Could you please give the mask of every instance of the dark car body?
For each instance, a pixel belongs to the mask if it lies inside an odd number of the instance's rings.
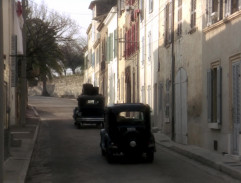
[[[80,95],[77,100],[78,100],[78,107],[75,108],[73,112],[73,116],[75,123],[76,126],[80,128],[85,124],[89,124],[102,125],[104,120],[104,97],[101,95]]]
[[[100,133],[101,139],[100,145],[102,153],[102,155],[105,155],[108,161],[112,161],[115,155],[122,155],[133,157],[144,156],[148,162],[152,162],[154,158],[155,146],[155,140],[153,135],[151,131],[150,118],[150,108],[148,105],[137,103],[139,104],[117,104],[106,108],[105,112],[104,129],[102,129]]]

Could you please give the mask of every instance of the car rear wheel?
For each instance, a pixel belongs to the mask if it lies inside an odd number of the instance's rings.
[[[112,153],[112,151],[111,153],[108,149],[106,153],[106,158],[108,162],[109,163],[113,163],[114,159],[114,157]]]
[[[147,152],[146,155],[146,162],[148,163],[152,163],[154,159],[154,152]]]

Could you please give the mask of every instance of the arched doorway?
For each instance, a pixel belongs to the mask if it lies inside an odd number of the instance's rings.
[[[178,71],[178,72],[175,79],[175,138],[176,142],[183,144],[187,144],[187,74],[184,68],[180,68]]]

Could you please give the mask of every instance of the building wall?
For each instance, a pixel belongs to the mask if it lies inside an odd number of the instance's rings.
[[[202,69],[202,32],[201,34],[202,26],[202,2],[197,0],[196,13],[196,27],[194,31],[190,27],[190,14],[191,5],[190,1],[184,0],[182,3],[182,34],[178,36],[177,33],[177,27],[178,3],[175,3],[174,24],[174,48],[172,48],[172,44],[165,43],[165,38],[166,32],[165,28],[166,24],[166,6],[169,1],[160,1],[160,10],[164,10],[160,12],[159,46],[160,72],[159,79],[162,89],[162,102],[161,104],[163,120],[161,125],[162,129],[166,134],[173,135],[175,140],[178,141],[178,134],[183,132],[177,132],[183,128],[187,128],[185,133],[182,134],[182,138],[187,140],[179,140],[183,143],[193,144],[202,146],[203,142],[202,121]],[[174,71],[175,80],[177,80],[178,73],[182,68],[187,77],[186,83],[187,87],[184,96],[178,88],[176,81],[172,81],[172,72]],[[177,88],[174,92],[175,94],[175,111],[172,107],[172,82],[175,82],[175,88]],[[186,115],[186,118],[181,121],[180,122],[178,114]],[[177,102],[180,98],[185,99],[180,107]],[[175,57],[174,70],[172,68],[173,64],[172,49]],[[182,105],[186,106],[186,110],[182,112]],[[172,112],[176,112],[174,114],[174,124],[172,118]],[[178,127],[180,124],[181,128]]]
[[[237,63],[241,61],[241,46],[240,42],[241,34],[240,30],[241,28],[241,10],[233,14],[228,16],[222,20],[205,27],[204,31],[203,46],[203,65],[203,82],[204,86],[203,90],[204,96],[207,96],[207,72],[211,69],[213,64],[217,63],[222,69],[222,83],[221,87],[222,91],[221,100],[222,100],[221,113],[221,122],[219,127],[213,128],[208,121],[208,103],[207,99],[203,97],[203,111],[205,115],[205,129],[204,133],[205,141],[204,145],[206,148],[214,150],[214,141],[218,142],[217,143],[217,151],[224,152],[232,154],[236,154],[233,150],[233,138],[234,133],[233,129],[234,125],[233,118],[233,113],[234,109],[233,102],[233,90],[232,86],[233,80],[233,76],[234,72],[232,68],[232,63]],[[240,147],[240,135],[237,136],[238,140],[239,152],[236,153],[239,155],[241,154]],[[238,101],[240,99],[235,99]],[[240,72],[239,75],[240,78]]]
[[[123,10],[121,14],[118,15],[118,49],[119,53],[118,64],[118,102],[120,103],[124,103],[126,95],[125,94],[125,89],[126,91],[125,84],[125,55],[124,57],[125,51],[125,23],[126,25],[125,18],[126,14],[124,10]]]
[[[117,73],[117,58],[115,55],[115,50],[117,47],[115,48],[115,31],[117,35],[117,7],[113,7],[108,14],[104,22],[107,28],[108,32],[108,38],[111,40],[109,40],[107,45],[109,48],[109,54],[113,55],[112,56],[112,58],[109,58],[107,66],[108,68],[108,79],[107,77],[108,85],[107,103],[108,105],[112,104],[117,103]],[[112,39],[110,39],[110,38],[112,34]]]

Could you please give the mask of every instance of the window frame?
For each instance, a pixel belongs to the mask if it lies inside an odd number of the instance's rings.
[[[217,62],[212,64],[210,69],[208,69],[207,74],[207,93],[208,109],[207,113],[208,111],[207,117],[208,115],[208,123],[216,123],[220,125],[222,122],[222,68],[219,64],[219,62]],[[216,102],[216,104],[212,103],[215,102]],[[213,82],[216,81],[216,83]],[[216,85],[216,86],[213,85],[217,84]],[[216,91],[213,90],[217,89],[216,90]],[[217,98],[212,98],[215,97]]]

